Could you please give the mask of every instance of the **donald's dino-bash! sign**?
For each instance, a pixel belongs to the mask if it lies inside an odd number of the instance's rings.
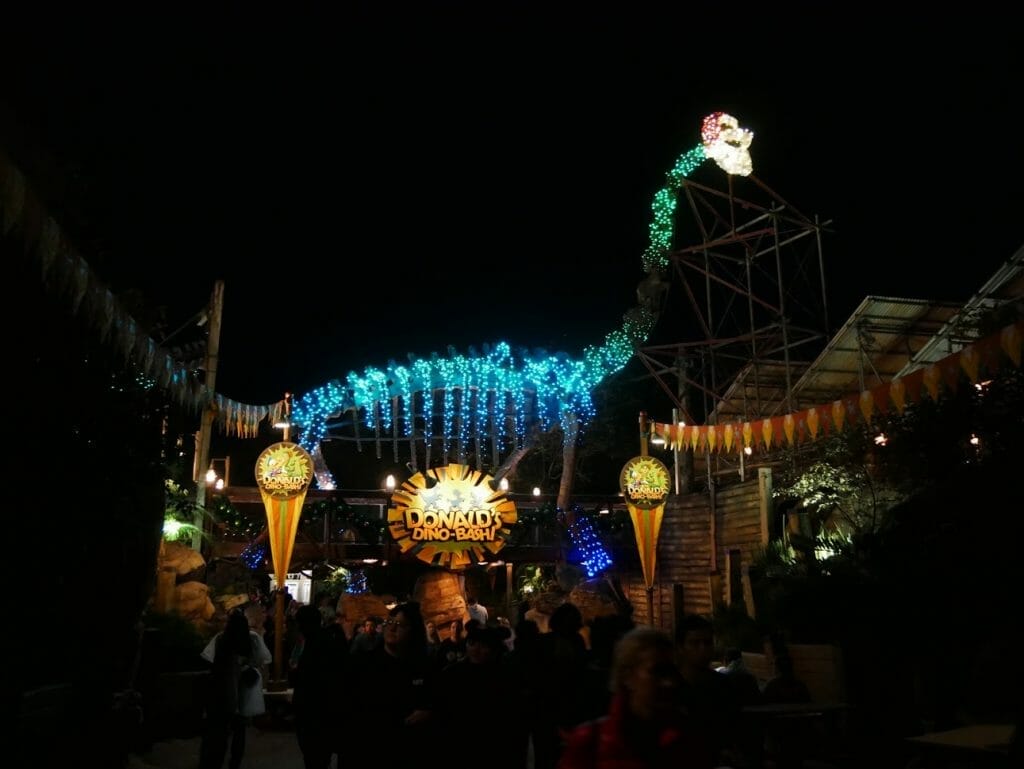
[[[485,551],[495,554],[503,547],[517,516],[515,504],[507,496],[507,491],[495,488],[492,477],[465,465],[452,464],[413,475],[393,494],[388,514],[390,532],[403,553],[411,551],[423,562],[456,568],[460,568],[485,559]]]

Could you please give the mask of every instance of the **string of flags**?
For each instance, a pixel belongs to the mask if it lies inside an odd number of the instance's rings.
[[[864,391],[828,403],[770,418],[717,425],[684,425],[650,422],[651,436],[664,439],[668,448],[706,453],[738,453],[747,448],[766,451],[774,448],[791,447],[839,432],[859,424],[867,425],[893,408],[901,415],[908,406],[926,396],[937,402],[942,391],[956,392],[964,376],[974,385],[986,378],[994,377],[1007,360],[1020,368],[1024,333],[1024,321],[1017,321],[928,366]]]

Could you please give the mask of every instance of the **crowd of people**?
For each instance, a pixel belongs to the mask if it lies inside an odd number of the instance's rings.
[[[546,633],[522,611],[515,625],[501,618],[491,620],[483,607],[471,600],[468,622],[457,620],[439,628],[412,601],[394,605],[384,618],[368,617],[354,628],[326,606],[301,605],[294,612],[296,634],[287,657],[295,733],[306,769],[329,769],[333,758],[373,750],[375,764],[386,769],[418,765],[441,745],[457,739],[460,755],[479,757],[498,769],[631,769],[635,767],[697,768],[762,766],[766,744],[778,765],[799,766],[800,751],[785,743],[787,735],[764,734],[754,720],[743,718],[742,707],[767,702],[810,700],[806,688],[795,678],[784,644],[776,637],[768,645],[779,675],[762,688],[734,650],[716,670],[713,628],[708,619],[692,614],[679,623],[674,636],[617,615],[596,617],[585,626],[580,609],[568,602],[551,612]],[[243,612],[236,612],[205,652],[214,673],[202,751],[201,769],[221,769],[230,738],[230,768],[238,769],[244,752],[244,731],[251,712],[241,710],[242,694],[233,700],[224,693],[248,669],[270,664],[268,645]]]

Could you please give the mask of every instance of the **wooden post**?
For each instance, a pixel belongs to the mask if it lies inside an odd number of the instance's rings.
[[[206,395],[207,399],[201,418],[200,430],[196,435],[196,444],[194,468],[194,480],[197,484],[196,499],[197,507],[193,522],[196,528],[192,538],[192,549],[202,551],[202,535],[205,530],[206,481],[205,477],[210,461],[210,445],[213,423],[216,416],[215,404],[213,399],[215,392],[224,292],[224,281],[215,281],[209,308],[209,328],[204,366]]]
[[[579,421],[573,414],[569,414],[566,419],[567,425],[563,435],[563,465],[556,505],[565,515],[566,525],[571,525],[574,521],[574,516],[569,506],[572,492],[577,451],[577,444],[579,432]]]

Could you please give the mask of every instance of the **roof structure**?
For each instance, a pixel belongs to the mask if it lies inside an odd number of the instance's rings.
[[[757,361],[749,363],[740,371],[712,412],[709,423],[752,420],[773,416],[824,403],[885,383],[940,360],[979,338],[978,316],[1011,302],[1024,303],[1024,250],[1024,245],[964,304],[919,299],[867,296],[812,362]]]

